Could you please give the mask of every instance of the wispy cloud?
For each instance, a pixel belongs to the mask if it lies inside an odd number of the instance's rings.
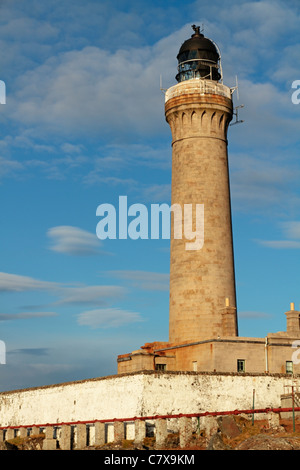
[[[0,156],[0,179],[2,179],[8,177],[14,177],[19,176],[20,172],[23,172],[24,168],[24,166],[21,162],[3,157]]]
[[[0,157],[0,181],[6,178],[15,179],[20,179],[31,178],[34,176],[42,177],[50,180],[56,180],[60,181],[66,179],[66,176],[78,179],[78,173],[82,178],[82,174],[91,171],[91,163],[87,156],[83,153],[84,147],[81,145],[68,143],[48,145],[48,144],[41,142],[39,138],[34,138],[25,131],[15,136],[7,135],[0,143],[0,150],[2,154]],[[21,161],[11,156],[15,152],[21,151],[20,149],[24,150]]]
[[[124,170],[135,165],[143,165],[152,168],[170,169],[171,146],[155,146],[133,143],[131,135],[149,135],[149,129],[158,136],[169,135],[169,129],[164,120],[162,109],[163,97],[159,89],[159,76],[162,70],[167,78],[166,87],[174,83],[174,61],[178,51],[178,44],[191,33],[190,23],[149,46],[136,46],[134,40],[130,50],[116,48],[112,53],[98,45],[69,48],[52,57],[48,56],[41,64],[31,63],[26,72],[17,80],[15,103],[7,111],[10,117],[35,132],[35,136],[49,135],[48,131],[62,133],[68,139],[78,133],[101,132],[105,135],[111,131],[120,138],[119,130],[125,137],[121,145],[113,136],[110,145],[104,145],[89,165],[84,168],[81,180],[86,184],[126,185],[132,189],[142,191],[146,198],[163,197],[168,195],[168,184],[164,183],[148,188],[141,186],[137,180],[124,174]],[[246,106],[243,112],[244,124],[230,133],[230,143],[245,149],[246,157],[238,161],[240,154],[231,153],[232,186],[233,206],[245,212],[252,208],[267,207],[279,203],[291,207],[300,206],[300,200],[292,186],[288,182],[296,181],[299,176],[299,165],[295,159],[290,171],[286,170],[286,154],[280,160],[281,148],[291,142],[296,142],[300,123],[296,107],[291,104],[287,81],[298,77],[290,76],[283,83],[278,74],[287,68],[285,54],[271,55],[271,46],[282,42],[279,24],[285,20],[289,26],[288,36],[297,33],[300,16],[296,9],[279,1],[243,2],[233,1],[227,8],[220,2],[208,6],[195,0],[193,7],[198,17],[211,17],[214,7],[219,12],[214,21],[207,20],[204,30],[220,44],[228,85],[236,73],[240,73],[240,98]],[[84,164],[81,153],[85,149],[79,144],[68,140],[60,148],[73,159],[60,158],[47,163],[42,170],[47,177],[58,180],[64,178],[66,173],[63,169],[74,169]],[[260,74],[260,81],[252,74],[252,70],[257,72],[261,60],[267,70]],[[297,43],[289,48],[289,58],[297,55]],[[55,27],[44,35],[50,40],[57,31]],[[4,170],[7,175],[13,175],[8,162]],[[137,28],[129,20],[129,15],[124,15],[133,29]],[[289,152],[289,163],[293,160],[294,151]],[[25,21],[24,28],[25,40],[28,25]],[[76,5],[73,12],[81,9]],[[100,10],[93,5],[98,15]],[[122,176],[116,173],[122,169]],[[105,16],[108,10],[103,7]],[[253,156],[248,153],[251,147]]]
[[[4,314],[0,313],[0,321],[25,320],[28,319],[44,318],[47,317],[52,317],[57,316],[57,313],[53,312],[21,312],[23,313],[11,314]]]
[[[68,154],[80,154],[84,148],[82,144],[74,144],[67,142],[63,144],[62,143],[61,147],[63,151],[64,152]]]
[[[123,298],[127,291],[124,287],[118,286],[112,286],[107,285],[103,286],[91,286],[75,287],[63,288],[59,289],[58,294],[62,299],[55,303],[58,305],[71,304],[91,304],[99,306],[107,305],[108,300],[112,301]]]
[[[118,270],[116,271],[110,271],[110,274],[120,279],[127,280],[133,285],[142,289],[152,291],[169,291],[169,274],[153,272],[134,270]]]
[[[88,172],[86,176],[84,176],[83,181],[85,185],[103,184],[109,186],[125,186],[130,189],[130,191],[134,190],[140,186],[137,181],[131,178],[121,177],[103,174],[103,170],[99,171],[91,170],[93,171]]]
[[[0,292],[21,292],[39,290],[55,290],[61,287],[61,284],[52,282],[38,280],[31,277],[8,273],[0,272]]]
[[[300,199],[297,189],[297,182],[300,176],[300,169],[292,161],[287,169],[284,153],[280,158],[269,159],[269,154],[260,154],[255,156],[248,153],[236,153],[229,156],[231,171],[231,187],[232,201],[234,209],[243,212],[262,212],[265,214],[268,209],[270,214],[274,215],[272,208],[276,207],[277,212],[276,217],[293,213],[296,208],[300,208]]]
[[[129,189],[135,191],[141,189],[145,191],[143,183],[132,178],[124,177],[124,172],[130,172],[133,168],[142,167],[149,169],[170,170],[171,166],[171,153],[170,146],[132,144],[124,142],[123,144],[111,144],[101,148],[98,155],[94,158],[91,166],[83,177],[83,182],[89,185],[103,183],[117,185],[127,185]]]
[[[126,295],[127,289],[121,286],[101,285],[88,286],[84,285],[75,285],[43,281],[29,277],[6,273],[0,273],[0,292],[23,292],[46,291],[59,298],[50,305],[60,306],[69,305],[81,305],[85,304],[89,305],[104,306],[109,302],[121,299]],[[27,315],[40,315],[37,313],[14,314],[16,315],[22,315],[22,318],[26,318]],[[7,320],[6,313],[3,319]],[[8,318],[12,319],[13,315]]]
[[[169,203],[171,199],[171,184],[155,184],[149,186],[142,189],[142,194],[146,200],[144,201],[148,201],[152,203]]]
[[[287,238],[298,239],[300,240],[300,221],[288,221],[290,222],[285,222],[281,224],[281,226]]]
[[[258,240],[258,243],[266,247],[277,249],[300,249],[300,241],[288,240]]]
[[[15,96],[11,97],[11,105],[6,108],[12,119],[29,126],[34,126],[42,134],[46,131],[51,133],[56,132],[62,135],[70,136],[75,132],[80,134],[87,133],[92,134],[98,132],[99,126],[108,133],[112,126],[120,131],[125,127],[127,131],[137,126],[144,131],[147,124],[153,128],[155,122],[152,118],[152,114],[159,109],[160,93],[157,85],[156,110],[149,98],[149,87],[155,93],[153,80],[148,75],[142,63],[133,63],[132,58],[134,54],[121,50],[112,54],[99,48],[89,46],[79,50],[69,51],[47,60],[41,65],[24,74],[19,80],[18,89]],[[148,96],[148,108],[152,119],[148,118],[141,103],[145,102]],[[39,92],[41,81],[44,85],[43,94]],[[117,70],[127,70],[126,74],[119,74]],[[155,69],[155,64],[151,63],[150,67]],[[101,66],[106,62],[106,67]]]
[[[23,61],[24,69],[15,80],[14,91],[6,108],[7,115],[16,123],[34,130],[35,135],[46,137],[49,133],[62,136],[99,135],[99,128],[102,134],[122,134],[128,141],[128,136],[155,132],[161,135],[168,130],[161,110],[163,95],[159,88],[159,78],[162,71],[168,76],[168,86],[174,79],[174,57],[176,57],[179,40],[178,31],[166,37],[150,46],[143,47],[138,40],[129,49],[119,44],[113,51],[103,48],[95,42],[91,45],[86,43],[78,44],[72,50],[68,44],[57,53],[55,49],[50,53],[53,41],[50,35],[48,40],[49,50],[38,63],[29,59]],[[117,37],[120,41],[120,30]],[[43,83],[42,93],[40,83]]]
[[[53,243],[49,248],[53,251],[69,255],[83,256],[99,254],[100,252],[100,242],[96,235],[77,227],[69,226],[56,226],[58,227],[53,227],[48,230],[47,235]]]
[[[283,234],[285,239],[277,240],[256,240],[257,243],[266,247],[276,249],[300,249],[300,221],[290,221],[288,222],[284,222],[280,224]]]
[[[91,327],[92,329],[99,328],[116,328],[128,324],[143,321],[139,313],[129,311],[116,308],[108,308],[106,309],[97,309],[93,310],[85,311],[78,315],[78,324]]]
[[[7,354],[11,354],[39,356],[46,356],[49,354],[50,350],[49,348],[22,348],[18,349],[14,349],[7,352]]]

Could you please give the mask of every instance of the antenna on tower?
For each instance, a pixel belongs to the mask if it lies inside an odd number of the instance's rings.
[[[237,92],[237,97],[238,101],[239,99],[238,83],[238,79],[236,74],[236,84],[235,86],[230,88],[231,94],[233,94],[236,90]]]
[[[162,86],[162,75],[160,75],[160,90],[164,93],[168,90],[164,88]]]
[[[240,105],[235,107],[234,106],[234,110],[233,114],[235,115],[236,119],[233,123],[230,124],[230,126],[237,124],[242,123],[245,121],[243,120],[239,120],[238,117],[238,110],[245,107],[243,106],[245,105]],[[236,75],[236,83],[235,87],[230,88],[231,94],[233,94],[235,90],[237,94],[237,99],[239,102],[239,94],[238,79]]]
[[[241,105],[236,107],[235,106],[233,114],[235,115],[236,119],[233,123],[230,124],[230,126],[237,124],[242,123],[245,121],[243,120],[239,120],[238,117],[238,109],[244,108],[244,105]]]

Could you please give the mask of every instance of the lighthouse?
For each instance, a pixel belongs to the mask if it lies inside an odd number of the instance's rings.
[[[237,336],[236,293],[235,284],[229,175],[228,166],[227,135],[228,127],[233,115],[232,90],[223,84],[221,63],[219,50],[215,43],[202,34],[199,27],[193,26],[194,34],[181,45],[177,58],[178,62],[177,84],[169,88],[165,94],[165,116],[172,132],[172,204],[183,207],[189,204],[194,208],[200,204],[204,206],[204,243],[199,250],[186,250],[186,238],[174,237],[174,220],[172,218],[170,268],[169,343],[183,343],[227,336]],[[193,210],[193,227],[196,226],[196,211]]]
[[[118,355],[118,373],[128,373],[145,371],[202,373],[211,372],[217,374],[230,373],[235,374],[254,373],[259,374],[272,373],[287,374],[300,373],[299,348],[300,330],[300,311],[295,310],[294,302],[286,313],[287,330],[271,333],[263,338],[240,337],[238,333],[235,279],[227,141],[228,128],[234,114],[232,96],[234,89],[223,84],[220,52],[216,44],[210,39],[205,37],[197,26],[193,25],[193,34],[181,46],[177,55],[178,69],[176,76],[177,83],[165,91],[165,118],[171,129],[172,161],[172,173],[170,267],[169,339],[165,341],[151,341],[130,353]],[[181,229],[186,222],[185,207],[193,208],[188,219],[189,230]],[[191,240],[191,234],[197,234],[197,226],[202,229],[196,244]],[[197,206],[202,208],[200,224],[198,218]]]

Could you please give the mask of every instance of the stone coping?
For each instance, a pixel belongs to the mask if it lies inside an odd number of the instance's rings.
[[[198,93],[203,94],[214,94],[223,96],[227,98],[231,99],[231,89],[228,87],[218,82],[210,80],[206,80],[195,78],[178,83],[166,90],[165,97],[165,102],[172,98],[182,95]]]
[[[80,380],[47,385],[38,386],[29,388],[10,390],[0,392],[0,396],[4,395],[27,392],[37,390],[43,390],[53,388],[63,387],[88,383],[96,382],[104,380],[121,379],[125,377],[142,376],[171,376],[224,376],[261,377],[295,378],[300,378],[300,374],[292,374],[270,373],[248,373],[228,372],[192,371],[171,371],[143,370],[132,372],[112,375]]]

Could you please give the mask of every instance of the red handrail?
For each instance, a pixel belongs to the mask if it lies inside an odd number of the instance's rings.
[[[289,412],[293,411],[292,407],[288,408],[270,408],[258,409],[238,410],[226,411],[210,412],[194,413],[184,414],[184,413],[168,415],[140,416],[141,417],[123,418],[101,419],[88,420],[69,422],[51,423],[41,424],[23,425],[13,426],[0,426],[0,430],[10,429],[31,428],[35,427],[42,428],[50,426],[55,427],[60,427],[64,425],[91,424],[98,422],[102,423],[125,422],[130,422],[138,420],[145,420],[168,419],[186,417],[191,418],[196,417],[215,416],[234,415],[243,414],[266,413],[272,412],[275,413]],[[294,411],[300,411],[300,407],[295,407]]]

